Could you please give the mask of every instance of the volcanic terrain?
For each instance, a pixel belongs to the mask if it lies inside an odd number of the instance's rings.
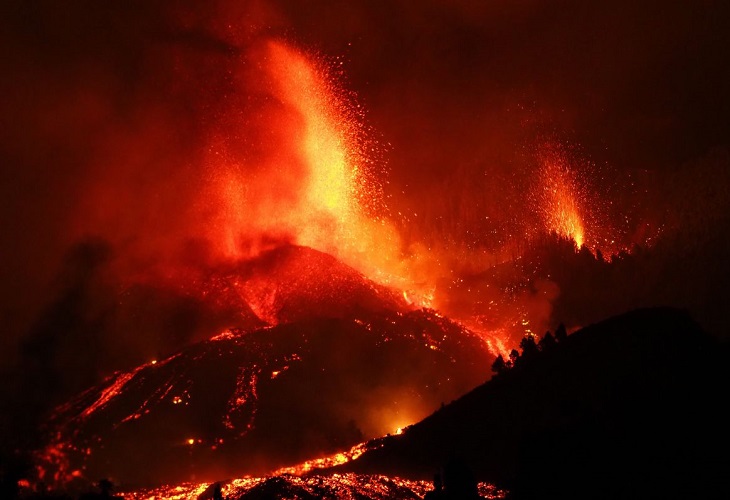
[[[155,486],[166,483],[268,473],[278,468],[346,449],[366,439],[396,432],[487,379],[492,358],[481,338],[431,310],[409,308],[397,294],[322,253],[298,246],[274,250],[251,262],[213,276],[208,293],[237,297],[271,325],[250,330],[234,329],[212,333],[210,340],[197,343],[167,357],[115,374],[56,409],[48,426],[50,441],[39,453],[42,479],[58,485],[79,478],[112,477],[132,486]],[[254,289],[264,299],[254,304],[246,301]]]

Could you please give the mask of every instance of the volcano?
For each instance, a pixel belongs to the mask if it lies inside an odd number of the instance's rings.
[[[57,408],[47,425],[50,438],[46,447],[38,453],[42,480],[52,483],[67,483],[75,478],[112,477],[133,487],[265,473],[287,465],[342,450],[369,438],[389,434],[416,421],[485,380],[492,358],[480,336],[428,309],[409,309],[396,292],[373,282],[326,254],[302,247],[286,247],[267,252],[249,262],[212,273],[205,293],[247,304],[267,326],[227,329],[167,357],[115,374]]]

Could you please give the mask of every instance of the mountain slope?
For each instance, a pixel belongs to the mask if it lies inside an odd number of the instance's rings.
[[[390,288],[377,284],[360,273],[329,255],[307,247],[288,245],[269,250],[250,260],[241,262],[229,267],[216,269],[204,285],[206,294],[220,297],[224,300],[243,304],[254,312],[258,318],[268,324],[276,324],[320,317],[350,317],[362,311],[378,312],[389,311],[403,312],[415,309],[408,305],[403,297]]]
[[[48,482],[64,483],[76,477],[112,477],[128,485],[151,486],[167,483],[265,473],[277,468],[348,448],[365,439],[392,432],[430,413],[443,402],[454,399],[485,379],[491,358],[479,337],[428,310],[405,313],[363,313],[350,319],[322,318],[288,323],[247,333],[231,331],[190,347],[162,361],[118,373],[57,409],[48,427],[50,440],[38,456]]]
[[[528,359],[522,358],[515,368],[497,377],[406,430],[403,435],[386,438],[379,448],[365,453],[359,459],[336,469],[364,473],[396,474],[426,478],[448,459],[457,457],[467,462],[479,479],[493,481],[512,489],[516,498],[658,498],[657,493],[673,498],[702,492],[710,499],[716,490],[728,491],[726,481],[729,413],[724,402],[728,380],[727,355],[683,312],[670,309],[651,309],[630,312],[578,331],[547,352],[541,352]]]

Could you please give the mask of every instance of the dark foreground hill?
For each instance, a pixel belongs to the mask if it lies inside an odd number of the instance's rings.
[[[727,408],[728,378],[727,350],[707,336],[687,314],[673,309],[651,309],[631,312],[580,330],[552,348],[520,359],[516,366],[406,430],[403,435],[389,437],[355,461],[334,469],[338,472],[347,471],[428,478],[449,460],[458,459],[468,464],[476,477],[508,488],[516,498],[730,498],[730,459],[728,454],[730,414]]]

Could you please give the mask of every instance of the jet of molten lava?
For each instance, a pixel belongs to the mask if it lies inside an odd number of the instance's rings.
[[[539,154],[540,170],[540,187],[536,201],[547,231],[556,233],[565,238],[572,239],[579,249],[585,244],[585,231],[581,211],[584,193],[565,153],[561,148],[552,145],[543,148]]]
[[[262,92],[267,94],[255,132],[273,138],[261,146],[257,156],[238,157],[225,151],[236,148],[230,145],[211,156],[216,181],[213,196],[218,199],[218,219],[211,231],[211,238],[219,240],[218,247],[226,257],[235,260],[252,257],[283,242],[309,247],[330,254],[379,283],[409,290],[420,306],[419,297],[428,295],[430,288],[414,284],[416,255],[410,261],[401,254],[401,242],[395,226],[386,219],[382,188],[373,169],[372,155],[378,146],[369,139],[359,109],[338,85],[327,64],[280,41],[269,41],[265,47],[256,77],[265,81]]]
[[[295,111],[299,117],[298,152],[308,172],[298,203],[298,213],[303,219],[298,236],[298,243],[315,248],[333,244],[338,247],[354,244],[353,232],[357,232],[363,222],[361,200],[377,196],[377,186],[366,184],[360,179],[366,174],[361,166],[364,159],[359,153],[360,145],[356,118],[343,100],[338,97],[337,89],[327,77],[326,71],[301,54],[278,42],[270,42],[269,47],[268,71],[274,81],[274,93],[286,107]]]
[[[271,42],[270,47],[270,71],[274,77],[278,95],[284,104],[298,111],[302,117],[303,135],[300,142],[300,149],[310,171],[304,202],[314,210],[324,212],[341,222],[349,221],[358,212],[357,201],[358,177],[357,136],[353,129],[346,106],[337,98],[337,94],[315,65],[301,55],[279,43]]]

